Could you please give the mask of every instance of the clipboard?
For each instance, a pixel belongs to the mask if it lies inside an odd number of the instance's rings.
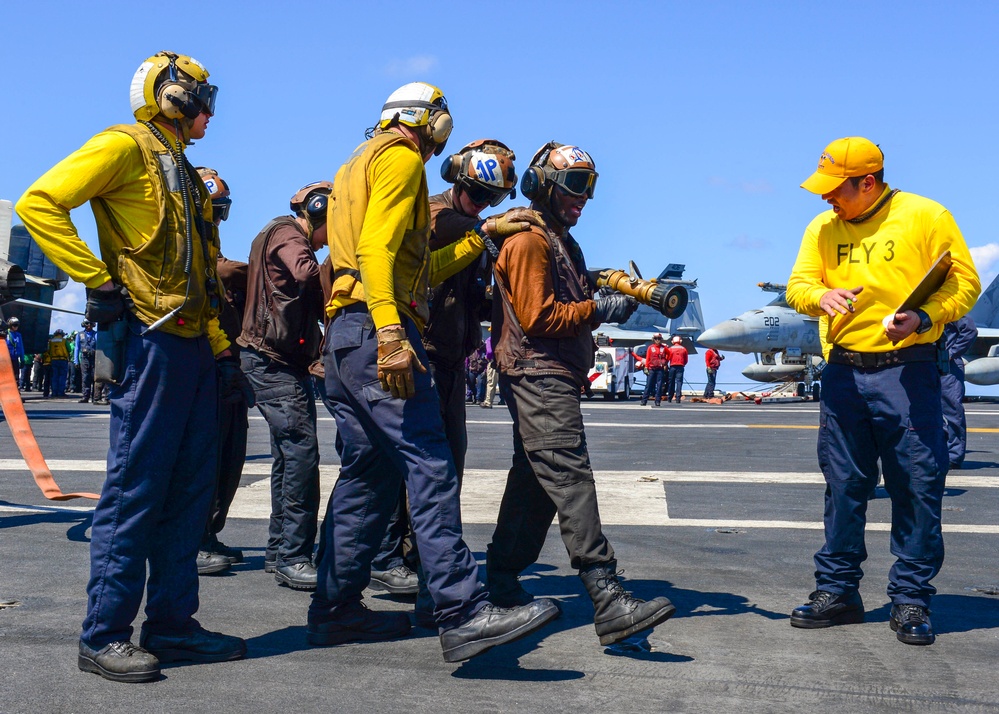
[[[952,265],[951,253],[949,250],[940,255],[910,294],[896,310],[882,321],[886,329],[897,313],[911,310],[915,311],[921,308],[929,299],[945,282]]]

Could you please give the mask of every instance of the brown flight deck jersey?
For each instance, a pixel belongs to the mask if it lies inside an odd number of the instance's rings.
[[[506,374],[557,373],[567,374],[584,381],[593,363],[594,346],[592,331],[596,306],[580,254],[578,264],[570,256],[565,242],[556,234],[535,227],[530,231],[517,234],[505,240],[495,267],[503,305],[502,319],[501,337],[494,349],[501,370]],[[510,319],[509,309],[514,312],[515,322]]]

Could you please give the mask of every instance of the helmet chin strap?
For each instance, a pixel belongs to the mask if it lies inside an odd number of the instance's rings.
[[[432,155],[436,152],[437,145],[432,138],[432,134],[429,124],[421,127],[412,129],[418,140],[421,156]]]
[[[554,218],[558,225],[559,231],[560,232],[564,231],[565,227],[564,217],[555,203],[555,191],[553,186],[547,187],[548,197],[547,203],[548,205],[548,212],[552,218]]]
[[[194,120],[185,118],[175,119],[173,121],[176,133],[184,146],[189,146],[193,143],[190,138],[190,133],[193,126]]]

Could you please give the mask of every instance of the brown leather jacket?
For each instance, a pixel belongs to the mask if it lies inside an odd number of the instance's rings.
[[[452,369],[461,367],[464,361],[481,343],[480,312],[485,301],[485,286],[490,276],[488,254],[483,252],[482,257],[430,291],[430,312],[423,338],[424,345],[431,360]],[[431,251],[441,248],[463,238],[481,219],[461,214],[454,206],[453,188],[429,198],[432,232],[430,242]]]
[[[226,334],[230,341],[230,349],[234,355],[238,357],[239,347],[236,341],[242,331],[242,319],[246,301],[248,263],[231,260],[225,257],[220,253],[217,260],[217,273],[225,292],[225,300],[221,303],[219,317],[219,325]]]
[[[237,342],[303,373],[318,355],[321,333],[319,325],[324,316],[318,262],[304,231],[291,216],[282,216],[271,221],[252,242],[249,259],[246,306],[243,317],[243,329]]]
[[[530,231],[510,236],[504,242],[494,271],[500,300],[494,301],[493,320],[493,335],[500,335],[494,351],[500,370],[507,375],[560,374],[571,376],[582,386],[594,362],[595,345],[592,335],[595,306],[583,256],[576,242],[566,230],[560,233],[533,227]],[[548,211],[540,211],[549,227],[559,225]]]

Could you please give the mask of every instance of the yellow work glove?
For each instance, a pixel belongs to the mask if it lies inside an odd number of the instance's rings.
[[[420,372],[425,373],[426,369],[421,363],[407,337],[404,328],[398,324],[384,327],[378,330],[376,334],[378,344],[377,373],[382,388],[391,393],[393,397],[407,399],[415,395],[414,365]]]

